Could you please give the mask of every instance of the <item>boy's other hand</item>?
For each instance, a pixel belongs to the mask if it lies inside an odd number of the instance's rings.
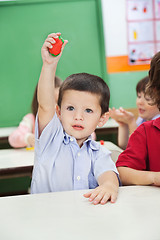
[[[55,44],[56,43],[54,39],[52,38],[57,38],[62,34],[60,33],[52,33],[50,34],[49,34],[44,43],[41,50],[42,57],[43,63],[51,64],[56,63],[54,64],[58,63],[59,60],[62,54],[63,50],[65,46],[68,42],[68,40],[64,40],[64,42],[62,46],[61,52],[57,57],[53,56],[50,54],[48,49],[50,48],[50,49],[52,48],[52,44]]]
[[[110,182],[106,182],[108,183],[105,183],[99,186],[93,190],[85,194],[84,193],[84,197],[89,198],[89,200],[91,203],[92,201],[94,205],[101,204],[105,204],[109,201],[111,201],[111,203],[115,203],[117,198],[118,192],[118,187]]]

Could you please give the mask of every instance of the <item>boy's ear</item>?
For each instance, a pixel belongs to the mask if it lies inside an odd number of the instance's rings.
[[[99,121],[98,126],[101,127],[108,121],[109,117],[109,112],[107,112],[105,113],[101,116]]]
[[[60,109],[58,105],[56,105],[56,113],[59,119],[61,119],[61,113]]]

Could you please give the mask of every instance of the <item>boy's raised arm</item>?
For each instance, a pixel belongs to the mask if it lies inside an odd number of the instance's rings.
[[[56,104],[54,95],[55,85],[54,87],[54,82],[56,71],[57,65],[62,53],[64,47],[68,41],[64,39],[64,44],[63,44],[61,53],[56,57],[52,56],[49,52],[49,48],[52,48],[52,44],[56,43],[54,42],[56,41],[52,38],[56,38],[62,34],[60,33],[53,33],[49,35],[48,36],[44,43],[42,47],[41,52],[43,63],[38,85],[38,97],[37,95],[39,107],[38,108],[38,112],[39,132],[39,136],[40,136],[44,128],[49,122],[53,117],[55,113],[55,104]]]

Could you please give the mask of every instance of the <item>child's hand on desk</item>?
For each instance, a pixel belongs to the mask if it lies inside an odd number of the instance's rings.
[[[105,183],[99,186],[93,190],[85,194],[84,193],[84,197],[89,198],[89,201],[94,203],[92,204],[96,205],[99,204],[99,203],[103,205],[104,204],[108,202],[110,199],[111,203],[114,203],[116,201],[118,193],[118,189],[116,185],[112,185],[114,184],[110,182],[106,182],[108,183]]]

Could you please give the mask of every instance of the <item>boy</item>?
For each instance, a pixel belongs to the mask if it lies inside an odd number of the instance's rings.
[[[59,92],[58,104],[55,111],[54,90],[54,79],[57,65],[62,53],[56,57],[51,56],[48,50],[55,42],[54,38],[60,36],[60,33],[49,34],[42,48],[42,56],[43,64],[38,86],[38,100],[39,104],[38,111],[38,117],[35,131],[37,140],[35,146],[35,162],[31,187],[31,192],[36,193],[45,192],[95,188],[96,189],[83,195],[95,204],[99,203],[104,204],[109,200],[114,203],[117,197],[119,184],[117,175],[118,173],[115,166],[110,157],[110,152],[91,139],[90,136],[95,129],[97,125],[101,127],[105,124],[109,117],[108,108],[110,95],[108,87],[102,79],[96,76],[84,73],[80,74],[73,74],[66,79],[62,85]],[[62,49],[63,50],[67,42],[65,39]]]
[[[151,185],[160,186],[160,160],[159,162],[160,156],[160,118],[150,121],[144,123],[139,126],[131,136],[127,147],[125,151],[121,153],[116,163],[121,178],[122,184],[127,185]],[[160,51],[152,59],[149,74],[149,85],[146,91],[147,96],[151,95],[151,99],[149,102],[150,106],[156,104],[160,111],[160,95],[157,94],[160,93]]]

